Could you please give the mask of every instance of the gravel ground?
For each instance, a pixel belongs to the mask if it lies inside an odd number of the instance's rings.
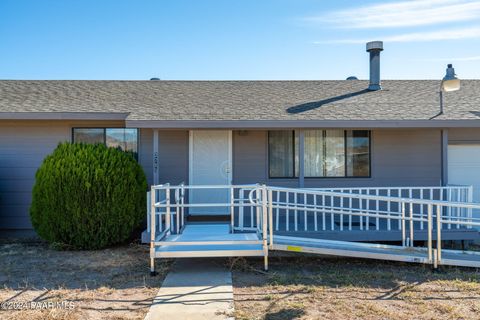
[[[475,269],[445,268],[433,273],[430,268],[422,265],[364,260],[325,258],[315,258],[302,256],[293,258],[270,258],[270,270],[267,274],[260,269],[261,261],[238,259],[230,262],[232,266],[236,316],[237,320],[250,319],[401,319],[480,319],[480,271]]]
[[[148,247],[136,244],[125,245],[99,251],[59,251],[51,249],[48,245],[42,242],[10,242],[0,244],[0,299],[3,303],[0,312],[0,319],[125,319],[143,319],[168,270],[169,261],[156,263],[160,276],[150,277],[149,272]],[[11,310],[15,307],[21,310]]]

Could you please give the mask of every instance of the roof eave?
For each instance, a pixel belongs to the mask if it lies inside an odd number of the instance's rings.
[[[126,120],[128,113],[115,113],[93,112],[0,112],[0,120],[105,120]]]
[[[480,127],[480,120],[469,120],[126,120],[126,127],[145,128],[172,129],[264,129],[297,128],[380,128],[437,128],[460,127]]]

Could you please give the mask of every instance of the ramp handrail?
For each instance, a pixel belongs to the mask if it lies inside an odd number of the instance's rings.
[[[435,265],[441,263],[442,253],[442,231],[446,229],[480,227],[480,219],[472,213],[480,213],[480,203],[472,203],[472,188],[467,186],[375,188],[341,188],[319,189],[277,187],[257,184],[237,185],[172,185],[168,184],[151,186],[149,198],[149,228],[151,235],[151,251],[156,244],[163,244],[162,240],[165,236],[182,233],[186,216],[191,208],[229,208],[231,232],[256,232],[262,242],[265,256],[268,256],[268,247],[273,248],[275,234],[286,232],[292,234],[303,232],[340,231],[360,231],[373,229],[397,230],[401,235],[402,247],[414,247],[419,232],[426,234],[427,245],[426,252],[429,262]],[[191,190],[217,190],[226,196],[222,200],[206,202],[193,201]],[[437,241],[434,249],[433,240]]]
[[[469,228],[473,226],[480,227],[480,218],[472,217],[472,210],[480,211],[480,203],[455,202],[442,200],[416,199],[401,197],[393,197],[318,190],[263,186],[250,192],[249,199],[256,205],[264,207],[268,206],[268,217],[270,233],[269,238],[271,246],[273,242],[273,209],[277,211],[275,231],[278,231],[279,210],[284,210],[286,221],[285,227],[287,231],[293,232],[298,231],[298,212],[304,214],[304,231],[308,231],[308,215],[314,214],[313,219],[315,226],[314,231],[317,231],[317,214],[321,213],[323,222],[321,227],[325,230],[326,213],[330,215],[331,230],[334,230],[335,218],[348,216],[350,227],[352,223],[352,217],[358,217],[360,230],[364,227],[368,230],[368,219],[375,219],[377,231],[380,219],[397,220],[399,230],[402,232],[402,247],[413,247],[415,238],[415,223],[426,224],[428,261],[435,265],[441,263],[442,251],[442,231],[445,227],[449,228],[454,224],[458,228],[462,227]],[[267,196],[255,202],[252,195],[255,191],[259,192],[265,189]],[[294,229],[289,231],[289,211],[294,211]],[[466,216],[451,213],[455,210],[469,212]],[[284,201],[279,201],[279,193],[283,193]],[[417,210],[426,206],[426,214]],[[433,239],[437,240],[436,248],[433,248]],[[371,202],[375,203],[373,207],[365,205]],[[396,207],[398,211],[392,213],[392,207]],[[343,227],[342,220],[339,227]],[[309,195],[311,202],[307,201]],[[277,197],[272,196],[277,192]],[[299,199],[301,194],[303,199]]]

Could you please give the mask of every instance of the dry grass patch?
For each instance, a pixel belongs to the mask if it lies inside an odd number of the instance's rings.
[[[0,243],[0,301],[26,303],[35,302],[37,307],[40,304],[68,302],[72,304],[65,308],[46,308],[15,310],[0,310],[0,319],[59,319],[64,320],[87,319],[143,319],[168,269],[169,262],[157,262],[158,277],[150,277],[148,265],[148,247],[134,244],[96,251],[58,251],[50,248],[43,242],[19,243]]]
[[[371,260],[362,260],[308,257],[302,256],[287,258],[270,258],[270,272],[265,273],[255,269],[261,264],[257,260],[238,260],[232,265],[236,316],[238,320],[247,319],[389,319],[478,319],[480,308],[480,272],[474,269],[446,268],[434,273],[429,267],[420,265],[382,262]]]

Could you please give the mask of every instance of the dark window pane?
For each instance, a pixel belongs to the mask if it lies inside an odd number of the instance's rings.
[[[73,142],[76,143],[80,142],[85,143],[104,143],[104,129],[100,128],[74,128],[73,131]]]
[[[269,131],[269,173],[270,177],[294,177],[294,141],[293,131]]]
[[[366,177],[370,176],[370,137],[369,139],[370,132],[365,130],[346,130],[347,142],[347,175],[353,177]]]

